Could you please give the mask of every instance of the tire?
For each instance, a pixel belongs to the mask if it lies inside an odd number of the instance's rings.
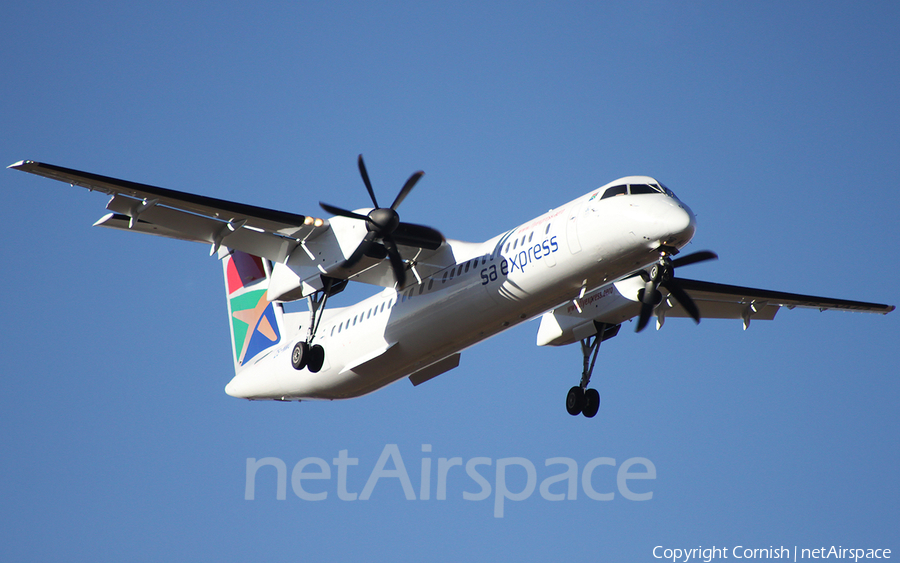
[[[566,402],[566,409],[569,414],[573,416],[576,416],[582,412],[585,404],[585,397],[583,389],[579,386],[575,386],[570,389],[567,395]]]
[[[291,356],[291,365],[296,370],[301,370],[306,366],[310,356],[309,351],[309,345],[305,342],[298,342],[293,348]]]
[[[600,397],[599,393],[596,389],[590,388],[585,391],[584,396],[584,405],[582,413],[586,418],[593,418],[598,412],[600,405]]]
[[[315,373],[319,372],[323,367],[325,356],[325,352],[322,346],[317,344],[309,348],[307,366],[310,372]]]

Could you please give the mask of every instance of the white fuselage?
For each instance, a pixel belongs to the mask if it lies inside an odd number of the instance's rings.
[[[255,399],[340,399],[364,395],[427,367],[515,325],[630,274],[658,260],[660,246],[680,248],[688,243],[696,230],[692,211],[677,199],[662,193],[631,195],[600,199],[603,187],[483,243],[448,242],[457,263],[398,292],[391,288],[324,318],[315,341],[325,347],[325,364],[318,373],[292,369],[290,358],[292,347],[304,334],[282,343],[241,371],[225,388],[230,396]]]

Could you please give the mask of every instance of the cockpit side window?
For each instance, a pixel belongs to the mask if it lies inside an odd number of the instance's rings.
[[[601,199],[605,199],[611,197],[627,194],[627,185],[620,185],[609,188],[605,191]]]
[[[667,195],[675,199],[678,199],[676,195],[667,187],[663,184],[659,182],[659,185]]]

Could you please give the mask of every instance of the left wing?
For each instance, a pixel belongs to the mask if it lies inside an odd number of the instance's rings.
[[[789,293],[678,278],[679,284],[694,301],[703,319],[741,319],[745,330],[752,320],[773,320],[780,307],[797,308],[832,309],[859,312],[888,314],[896,308],[890,305]],[[641,307],[637,297],[638,291],[644,288],[644,282],[638,275],[599,288],[544,314],[538,332],[537,345],[566,345],[596,334],[597,324],[618,325],[639,315]],[[659,329],[668,317],[690,317],[686,310],[662,287],[663,299],[654,311]]]
[[[811,308],[823,311],[831,309],[848,311],[887,314],[896,308],[890,305],[797,294],[679,278],[679,283],[695,301],[703,318],[721,318],[742,319],[745,330],[749,325],[751,319],[772,320],[780,307],[795,308]],[[689,316],[680,304],[665,298],[657,309],[657,318],[666,316],[683,317]]]
[[[106,207],[110,212],[94,225],[133,231],[210,244],[212,256],[221,245],[282,263],[300,243],[315,238],[329,230],[329,223],[322,219],[249,205],[142,184],[32,161],[21,161],[8,167],[112,195]]]

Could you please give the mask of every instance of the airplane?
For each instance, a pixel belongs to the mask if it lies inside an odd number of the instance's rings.
[[[109,194],[108,212],[94,225],[208,244],[223,264],[235,375],[224,389],[228,395],[244,399],[285,401],[346,399],[365,395],[407,377],[415,387],[459,366],[462,351],[525,321],[538,317],[537,345],[558,346],[580,343],[583,365],[580,382],[566,393],[567,413],[593,418],[600,407],[600,393],[589,385],[601,343],[617,335],[623,323],[637,317],[636,331],[640,333],[654,316],[658,330],[669,317],[736,319],[747,328],[752,320],[773,320],[780,307],[827,309],[888,314],[895,306],[750,288],[676,277],[676,270],[717,257],[711,250],[676,257],[696,233],[696,215],[668,187],[647,175],[620,178],[488,240],[476,243],[447,239],[435,228],[401,221],[397,209],[424,174],[413,173],[388,208],[379,204],[361,154],[356,163],[373,206],[352,211],[320,202],[330,219],[285,212],[136,183],[33,161],[21,161],[7,167]],[[350,307],[327,307],[328,298],[342,291],[352,281],[384,288]],[[287,312],[283,304],[306,299],[308,311]]]

